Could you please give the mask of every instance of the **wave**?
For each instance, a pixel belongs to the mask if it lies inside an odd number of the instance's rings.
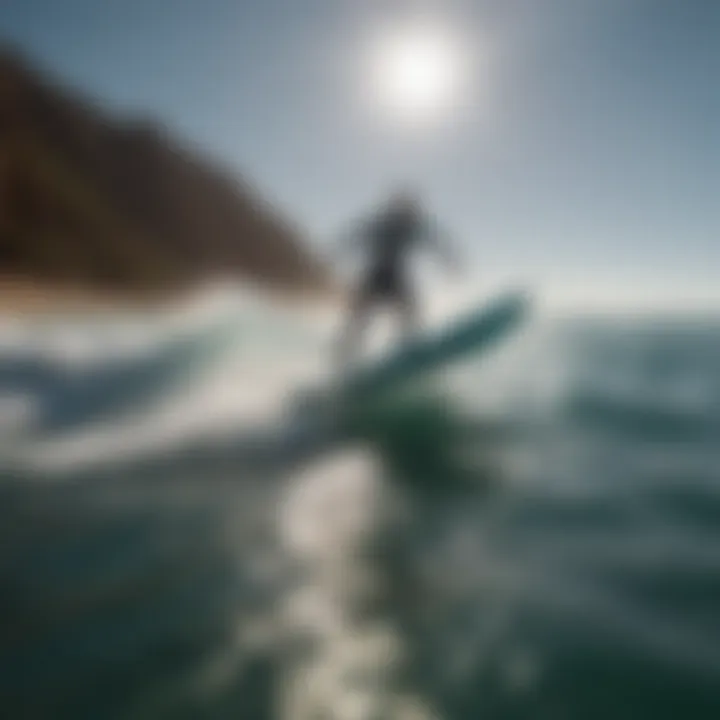
[[[262,718],[344,717],[445,718],[569,716],[666,717],[680,709],[693,718],[719,706],[720,659],[714,645],[720,552],[716,521],[720,483],[713,388],[719,387],[712,338],[694,331],[565,324],[490,364],[472,366],[461,397],[447,377],[353,416],[347,443],[318,458],[298,458],[267,441],[291,389],[321,369],[322,337],[275,314],[233,311],[217,319],[180,338],[155,331],[142,356],[64,362],[18,344],[0,358],[7,390],[36,395],[51,408],[62,397],[93,399],[8,447],[24,446],[22,460],[0,469],[0,606],[9,629],[0,654],[0,696],[7,716]],[[648,361],[648,342],[674,361]],[[87,373],[87,395],[79,381]]]

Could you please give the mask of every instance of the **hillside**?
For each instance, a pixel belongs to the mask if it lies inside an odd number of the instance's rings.
[[[246,279],[287,291],[324,289],[330,285],[328,273],[304,245],[301,234],[255,193],[250,185],[221,171],[194,151],[173,140],[160,125],[111,117],[96,106],[29,67],[17,53],[0,50],[0,280],[7,277],[105,290],[129,291],[185,288],[219,276]]]

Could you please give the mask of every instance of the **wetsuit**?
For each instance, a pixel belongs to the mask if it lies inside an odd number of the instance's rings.
[[[370,254],[370,261],[353,298],[349,322],[341,338],[338,361],[341,368],[345,368],[356,358],[359,343],[368,319],[371,307],[376,304],[389,304],[398,312],[403,336],[407,338],[413,334],[417,325],[417,311],[415,294],[407,275],[407,267],[410,252],[422,242],[433,242],[434,236],[426,219],[421,213],[401,210],[390,210],[363,224],[357,235]]]
[[[407,276],[407,262],[409,253],[422,238],[425,231],[424,223],[420,218],[406,213],[388,213],[372,221],[366,227],[363,234],[371,259],[358,291],[358,300],[364,304],[369,302],[382,301],[406,305],[413,304],[413,292]]]

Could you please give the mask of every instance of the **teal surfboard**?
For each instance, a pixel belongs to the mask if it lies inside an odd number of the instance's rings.
[[[389,355],[352,372],[341,385],[341,394],[346,397],[361,397],[380,393],[466,357],[486,352],[520,325],[529,313],[530,303],[526,294],[519,292],[509,292],[468,313],[445,328],[417,338],[405,344]]]
[[[298,419],[308,418],[308,414],[331,405],[338,411],[338,405],[361,403],[373,400],[389,391],[395,391],[407,383],[465,358],[487,352],[520,325],[529,313],[530,302],[525,292],[508,292],[469,312],[445,328],[421,336],[400,346],[388,355],[367,363],[352,371],[330,389],[317,388],[313,391],[300,393],[293,408]]]
[[[404,388],[407,383],[421,378],[465,358],[478,356],[488,352],[522,324],[529,314],[530,304],[528,296],[521,292],[508,292],[465,314],[445,328],[421,336],[377,360],[369,362],[353,371],[333,387],[318,388],[298,394],[291,405],[289,414],[280,432],[281,446],[288,457],[304,458],[336,445],[347,439],[348,423],[356,414]]]

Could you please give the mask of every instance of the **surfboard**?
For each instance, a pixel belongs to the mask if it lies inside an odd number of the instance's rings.
[[[387,393],[397,391],[408,383],[468,357],[486,353],[500,341],[521,325],[530,312],[530,300],[525,292],[509,291],[470,311],[446,327],[420,336],[402,345],[384,357],[367,363],[350,372],[331,388],[317,388],[296,396],[292,414],[295,422],[302,424],[311,422],[313,417],[326,414],[336,417],[346,409],[373,402]]]
[[[378,394],[469,356],[488,351],[522,323],[529,313],[530,303],[528,296],[522,292],[508,292],[469,312],[445,328],[416,338],[404,344],[388,355],[349,374],[340,385],[341,394],[348,399]]]

